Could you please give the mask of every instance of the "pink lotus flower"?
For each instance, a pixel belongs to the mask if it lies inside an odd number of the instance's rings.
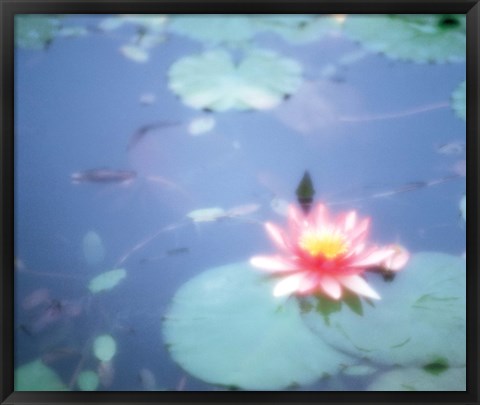
[[[289,206],[288,215],[289,229],[287,233],[271,223],[266,223],[265,227],[271,238],[283,253],[273,256],[255,256],[249,261],[253,266],[283,276],[274,288],[273,295],[280,296],[292,294],[305,295],[317,293],[323,293],[336,300],[340,299],[345,288],[359,295],[375,299],[381,298],[369,285],[362,276],[365,271],[373,267],[396,271],[405,266],[409,256],[405,249],[397,245],[382,247],[369,245],[367,238],[370,225],[370,218],[358,219],[355,211],[346,212],[335,219],[330,218],[326,206],[320,204],[313,208],[309,215],[305,215],[293,206]]]

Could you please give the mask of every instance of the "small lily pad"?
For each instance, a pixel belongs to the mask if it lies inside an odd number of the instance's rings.
[[[24,15],[17,15],[15,18],[15,44],[17,47],[29,49],[40,50],[45,49],[51,41],[55,38],[61,27],[60,18],[54,15],[47,15],[26,14]]]
[[[77,379],[77,384],[81,391],[94,391],[98,388],[99,384],[99,379],[98,375],[94,371],[90,370],[86,371],[82,371],[79,375]]]
[[[362,317],[355,311],[342,307],[342,310],[329,311],[327,324],[324,312],[304,311],[303,316],[307,324],[322,338],[339,349],[350,354],[379,364],[413,366],[419,368],[435,363],[440,357],[453,367],[464,367],[466,360],[466,282],[465,261],[458,257],[439,253],[420,253],[412,257],[407,267],[397,274],[394,281],[386,283],[378,276],[373,276],[368,279],[383,298],[372,306],[365,303],[362,307]]]
[[[94,340],[93,347],[94,354],[96,358],[103,362],[109,362],[113,358],[116,353],[116,343],[112,336],[108,335],[100,335]]]
[[[55,371],[43,364],[40,358],[15,369],[14,380],[15,391],[69,391]]]
[[[345,34],[354,40],[359,42],[368,50],[382,53],[391,58],[416,62],[420,63],[435,62],[439,63],[464,61],[466,57],[466,19],[464,15],[449,14],[413,15],[393,15],[367,15],[349,16],[344,23]]]
[[[278,105],[284,97],[296,91],[301,83],[301,65],[294,60],[282,57],[271,51],[252,51],[237,64],[228,52],[217,50],[193,56],[183,57],[173,64],[169,71],[169,86],[172,91],[181,97],[185,104],[196,109],[205,109],[217,111],[224,111],[232,109],[242,110],[257,109],[270,109]]]
[[[349,358],[322,341],[303,324],[297,300],[273,297],[271,293],[275,281],[254,269],[247,263],[238,263],[212,269],[204,272],[189,281],[178,290],[163,323],[164,340],[174,360],[192,375],[209,383],[252,390],[274,390],[311,383],[327,375],[335,374],[351,362]]]
[[[211,208],[200,209],[194,210],[187,214],[187,217],[191,219],[195,222],[210,222],[215,221],[221,218],[226,216],[226,211],[219,207],[215,207]]]
[[[120,269],[115,269],[101,274],[92,279],[89,284],[89,290],[93,293],[97,293],[102,291],[109,290],[116,286],[122,279],[126,277],[126,270],[122,268]]]
[[[379,376],[367,389],[369,391],[466,391],[466,368],[451,368],[442,373],[436,375],[428,372],[422,369],[414,368],[400,368],[385,373]]]
[[[454,111],[457,116],[465,121],[466,121],[466,81],[463,81],[455,90],[452,95],[451,104]]]

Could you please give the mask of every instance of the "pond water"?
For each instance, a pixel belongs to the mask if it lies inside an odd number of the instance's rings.
[[[21,16],[16,19],[15,82],[15,358],[17,390],[253,390],[465,390],[465,64],[465,22],[462,16],[148,16],[89,16]],[[287,231],[288,205],[298,206],[296,191],[306,171],[315,189],[311,212],[324,203],[333,218],[353,210],[359,218],[370,218],[368,243],[375,247],[394,246],[409,254],[409,262],[388,282],[377,272],[366,271],[360,275],[382,299],[353,295],[343,283],[341,299],[333,298],[335,287],[318,288],[309,295],[274,298],[271,291],[283,275],[269,274],[248,264],[252,256],[290,255],[277,247],[263,225],[267,222]],[[312,246],[305,237],[299,244],[337,256],[353,246],[315,235]]]

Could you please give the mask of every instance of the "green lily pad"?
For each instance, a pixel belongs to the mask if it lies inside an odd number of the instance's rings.
[[[301,83],[301,65],[294,60],[282,57],[270,51],[251,51],[239,64],[235,64],[230,54],[224,51],[218,50],[204,53],[199,55],[183,57],[173,64],[169,71],[169,88],[181,98],[185,104],[196,109],[207,109],[217,111],[224,111],[232,109],[242,110],[257,109],[270,109],[278,105],[284,97],[296,91]]]
[[[466,19],[464,15],[446,14],[430,15],[382,15],[348,16],[344,24],[344,33],[352,39],[361,43],[366,49],[376,52],[380,52],[393,59],[412,61],[420,63],[433,62],[439,63],[464,61],[466,57]]]
[[[466,121],[466,81],[463,81],[455,90],[452,95],[451,104],[452,108],[457,116],[465,121]]]
[[[340,23],[333,16],[327,15],[317,15],[288,14],[284,15],[273,15],[257,16],[253,18],[259,31],[263,31],[272,32],[280,36],[287,41],[293,43],[304,43],[318,40],[332,33],[340,31]]]
[[[466,223],[467,208],[466,205],[466,195],[464,195],[461,200],[460,203],[459,207],[461,212],[462,217]]]
[[[81,391],[94,391],[98,388],[99,384],[99,379],[98,375],[94,371],[90,370],[86,371],[82,371],[79,375],[77,380],[77,384]]]
[[[400,368],[385,373],[379,376],[367,389],[369,391],[466,391],[466,368],[451,368],[442,373],[436,375],[428,372],[422,369],[414,368]]]
[[[112,336],[108,335],[100,335],[94,340],[93,347],[94,354],[96,358],[103,362],[109,362],[113,358],[116,353],[116,343]]]
[[[93,293],[97,293],[105,290],[109,290],[116,286],[122,279],[126,277],[126,270],[122,268],[120,269],[115,269],[101,274],[92,279],[89,284],[89,290]]]
[[[15,369],[14,378],[15,391],[68,391],[68,389],[61,380],[55,371],[43,364],[42,360],[38,359]]]
[[[187,371],[196,377],[209,383],[251,390],[273,390],[310,383],[322,377],[336,373],[349,363],[350,359],[323,342],[303,324],[297,300],[273,297],[271,292],[275,281],[253,268],[247,263],[238,263],[212,269],[204,272],[189,281],[178,290],[163,323],[163,333],[165,342],[173,359]]]
[[[94,266],[103,262],[105,255],[105,251],[102,240],[98,234],[94,231],[90,231],[85,234],[82,243],[84,257],[86,261],[89,265]]]
[[[249,40],[254,36],[256,31],[253,21],[250,16],[234,15],[177,15],[171,17],[169,27],[171,31],[177,34],[183,35],[198,41],[213,45],[224,44],[240,44]]]
[[[381,277],[371,277],[369,281],[380,294],[382,299],[372,305],[367,302],[362,307],[362,315],[348,308],[328,312],[328,323],[324,313],[311,310],[303,314],[306,323],[323,339],[339,349],[352,355],[381,364],[423,367],[442,357],[451,367],[464,367],[466,360],[466,286],[465,259],[440,253],[419,253],[412,257],[407,267],[397,274],[394,280],[388,283],[383,281]]]
[[[55,37],[61,28],[60,19],[58,16],[52,15],[35,15],[26,14],[24,15],[17,15],[15,18],[15,44],[17,47],[29,49],[40,50],[45,49],[48,45]]]

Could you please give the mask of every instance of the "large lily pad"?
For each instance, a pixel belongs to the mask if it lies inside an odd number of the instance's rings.
[[[326,375],[336,373],[344,365],[348,365],[350,359],[323,342],[303,324],[300,314],[300,309],[296,300],[272,297],[273,281],[246,263],[239,263],[207,270],[189,281],[178,290],[164,321],[163,330],[165,342],[174,360],[195,377],[214,384],[253,390],[274,390],[296,385],[310,383]]]
[[[328,15],[322,15],[286,14],[284,15],[267,15],[254,17],[255,23],[259,31],[273,32],[279,35],[288,42],[295,43],[303,43],[318,40],[327,35],[338,31],[341,23],[332,16]]]
[[[236,64],[229,53],[220,50],[203,53],[199,55],[183,57],[172,66],[169,71],[169,86],[172,91],[181,97],[184,103],[193,108],[220,111],[225,111],[231,109],[245,110],[252,109],[269,109],[278,105],[284,97],[296,91],[301,83],[301,65],[294,60],[282,57],[270,51],[251,51],[240,63]]]
[[[466,119],[466,81],[463,81],[455,90],[452,95],[451,104],[452,108],[457,116],[465,121]]]
[[[14,374],[14,381],[15,391],[66,391],[68,390],[55,371],[43,364],[42,360],[38,359],[17,368]]]
[[[457,15],[451,14],[445,15],[439,14],[433,15],[379,15],[351,16],[346,19],[344,26],[346,35],[359,42],[366,48],[375,52],[380,52],[391,58],[422,63],[431,62],[455,62],[464,61],[466,57],[466,20],[464,15]]]
[[[304,316],[306,323],[320,336],[335,347],[350,354],[381,364],[421,367],[435,362],[441,357],[449,367],[464,367],[466,360],[466,290],[465,259],[440,253],[420,253],[413,257],[407,267],[396,275],[394,281],[386,283],[379,277],[369,281],[383,298],[374,304],[364,303],[361,308],[357,305],[351,310],[334,308],[327,312],[323,309],[320,314],[311,308]]]
[[[367,389],[370,391],[466,391],[466,368],[451,368],[439,373],[432,373],[424,369],[412,368],[402,368],[387,372],[379,376]]]
[[[209,44],[240,44],[251,39],[255,34],[255,27],[253,21],[250,16],[234,15],[179,15],[175,16],[171,16],[169,27],[172,32]]]

